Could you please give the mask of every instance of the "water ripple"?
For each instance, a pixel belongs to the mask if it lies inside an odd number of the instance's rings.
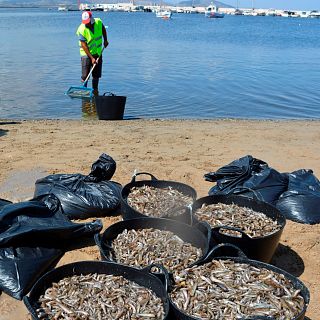
[[[110,45],[104,53],[103,77],[100,82],[100,92],[110,92],[127,96],[125,118],[195,118],[200,119],[225,118],[278,119],[319,119],[320,92],[319,87],[320,71],[318,67],[320,56],[320,22],[315,19],[291,19],[267,17],[242,17],[226,16],[223,20],[205,19],[203,15],[175,14],[170,22],[156,19],[153,13],[109,13],[99,12],[94,15],[101,17],[108,27]],[[5,30],[0,58],[1,63],[0,74],[2,80],[0,104],[1,118],[68,118],[95,117],[93,103],[67,97],[64,93],[70,85],[79,85],[80,73],[80,60],[75,32],[80,20],[80,12],[61,12],[33,9],[0,9],[0,30]],[[31,22],[37,17],[37,26]]]

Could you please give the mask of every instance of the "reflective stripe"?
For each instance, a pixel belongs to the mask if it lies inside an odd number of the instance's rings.
[[[102,28],[102,23],[101,19],[97,18],[95,18],[94,28],[94,32],[93,32],[83,24],[79,26],[76,34],[85,38],[89,49],[91,54],[94,55],[100,55],[102,50],[103,37]],[[82,49],[81,45],[81,41],[79,41],[80,53],[81,56],[86,56],[86,52]]]

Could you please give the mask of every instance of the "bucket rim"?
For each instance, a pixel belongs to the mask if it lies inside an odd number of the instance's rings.
[[[285,216],[281,213],[279,209],[266,202],[250,198],[240,196],[236,195],[211,195],[202,197],[195,200],[192,205],[192,219],[195,221],[201,221],[195,215],[195,211],[200,208],[202,204],[212,204],[219,203],[230,204],[219,200],[231,200],[231,202],[240,207],[249,207],[250,209],[250,204],[264,206],[267,212],[259,211],[278,223],[280,225],[280,229],[270,234],[256,237],[252,237],[248,235],[243,231],[243,232],[250,241],[260,240],[264,240],[275,236],[280,234],[281,235],[286,225],[286,220]],[[232,200],[238,200],[242,202],[247,202],[249,205],[238,204]],[[238,239],[230,235],[224,234],[223,236],[234,239]],[[222,228],[224,227],[228,227],[228,225],[224,226],[218,226]],[[272,212],[267,211],[269,208]],[[218,200],[218,201],[213,201],[211,200]]]
[[[112,248],[111,242],[115,239],[117,235],[118,235],[125,230],[132,230],[147,229],[152,228],[160,230],[166,230],[170,231],[170,227],[175,226],[183,228],[187,228],[191,233],[198,232],[198,235],[203,237],[203,247],[197,245],[197,248],[201,248],[202,254],[200,258],[196,261],[194,263],[201,261],[206,257],[210,249],[211,230],[207,230],[206,224],[201,223],[199,227],[195,225],[190,225],[182,222],[169,219],[161,218],[148,218],[143,217],[139,218],[134,218],[117,222],[111,225],[100,235],[95,237],[95,241],[100,251],[101,257],[107,261],[112,261],[116,263],[121,264],[120,263],[110,259],[107,254]],[[169,229],[164,228],[162,229],[157,225],[158,223],[164,226],[169,226]],[[109,236],[113,231],[114,228],[116,236],[110,237]],[[140,223],[145,223],[145,225],[137,228],[136,225]],[[209,233],[205,234],[206,230]],[[184,242],[188,241],[182,239]],[[196,246],[195,243],[191,245]],[[200,229],[202,226],[203,230]],[[107,236],[109,238],[106,240]],[[118,229],[122,231],[116,230]]]
[[[170,304],[165,286],[161,280],[146,268],[141,268],[141,269],[130,266],[124,265],[110,261],[83,260],[63,265],[49,271],[40,277],[30,290],[29,294],[23,297],[23,301],[26,307],[33,317],[35,319],[41,319],[36,315],[34,307],[37,299],[40,297],[39,292],[44,293],[46,289],[50,287],[57,277],[60,280],[66,277],[79,274],[77,268],[79,268],[87,266],[96,267],[97,269],[96,273],[113,275],[117,272],[108,273],[104,272],[99,272],[98,268],[101,266],[107,269],[107,267],[118,268],[121,270],[120,275],[127,279],[136,283],[143,287],[148,288],[161,299],[164,309],[164,319],[167,319],[170,309]],[[133,272],[147,278],[149,286],[140,284],[134,280],[128,279],[128,273]],[[150,286],[151,281],[159,286],[161,293],[160,297]],[[95,273],[90,270],[91,271],[79,273],[84,274]],[[50,279],[52,276],[54,280]],[[67,275],[64,274],[66,271]]]
[[[156,218],[156,217],[149,216],[137,210],[128,203],[127,199],[129,195],[132,188],[134,187],[151,186],[156,188],[163,189],[167,187],[171,187],[176,190],[177,190],[183,194],[192,198],[192,206],[197,198],[197,191],[191,186],[187,184],[180,182],[169,180],[160,180],[148,180],[132,181],[123,186],[120,193],[121,197],[120,198],[122,205],[127,206],[137,217]],[[185,215],[191,216],[191,212],[187,205],[186,208],[186,212],[177,216],[172,217],[167,215],[160,218],[169,219]],[[180,188],[186,190],[186,192],[181,191]]]

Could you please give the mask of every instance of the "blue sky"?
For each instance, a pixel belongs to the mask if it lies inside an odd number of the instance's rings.
[[[320,0],[253,0],[254,6],[256,8],[265,8],[284,9],[295,10],[293,9],[300,10],[320,10]],[[239,7],[244,7],[252,8],[252,0],[219,0],[222,2],[236,7],[238,2]]]

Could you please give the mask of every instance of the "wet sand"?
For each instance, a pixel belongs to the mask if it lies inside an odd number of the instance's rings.
[[[196,189],[199,197],[206,196],[213,184],[205,181],[203,175],[248,154],[267,162],[269,166],[281,172],[289,172],[300,169],[312,169],[319,179],[320,173],[319,151],[320,147],[320,121],[248,121],[232,120],[188,121],[178,120],[174,121],[152,120],[113,121],[69,120],[13,121],[0,120],[0,135],[1,143],[0,154],[0,197],[15,202],[32,198],[36,179],[54,173],[78,173],[88,174],[92,163],[98,158],[101,153],[106,153],[113,157],[117,164],[117,170],[112,180],[124,185],[130,182],[134,170],[150,172],[160,179],[173,180],[188,184]],[[320,248],[320,225],[305,225],[288,221],[281,238],[279,246],[272,263],[290,272],[301,279],[309,289],[311,294],[311,302],[307,311],[308,319],[319,320],[318,303],[320,299],[320,270],[319,266]],[[0,320],[28,320],[28,313],[22,302],[13,299],[4,294],[0,294]],[[61,260],[59,265],[82,260],[99,259],[99,251],[94,245],[80,249],[67,252]],[[106,218],[102,219],[105,227],[120,219],[120,217]]]

